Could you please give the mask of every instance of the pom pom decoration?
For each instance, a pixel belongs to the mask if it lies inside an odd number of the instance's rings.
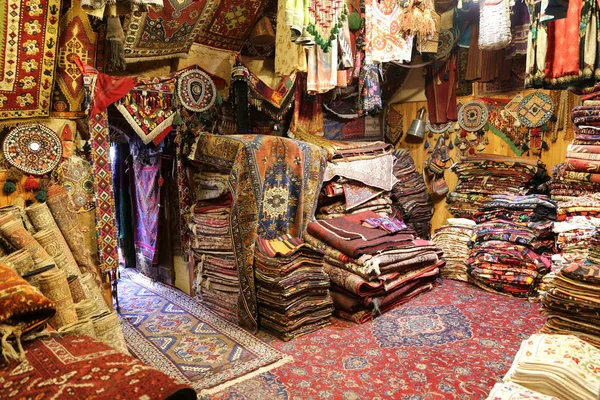
[[[15,192],[17,188],[16,187],[15,183],[11,181],[6,181],[3,187],[3,193],[9,195]]]
[[[45,188],[43,188],[34,196],[37,201],[41,203],[42,203],[46,202],[47,198],[47,189]]]
[[[25,190],[30,191],[35,191],[39,189],[39,185],[37,181],[34,177],[30,175],[26,181],[24,186]]]

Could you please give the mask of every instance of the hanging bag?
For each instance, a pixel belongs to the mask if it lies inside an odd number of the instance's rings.
[[[435,176],[443,175],[448,159],[449,159],[448,152],[443,135],[440,135],[432,152],[431,155],[427,161],[427,169],[429,173]]]
[[[510,11],[509,0],[486,0],[480,6],[480,16],[478,46],[482,50],[497,50],[507,48],[510,44],[512,40],[511,30]]]

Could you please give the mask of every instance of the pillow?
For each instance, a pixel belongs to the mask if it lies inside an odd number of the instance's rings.
[[[0,325],[4,342],[5,338],[18,331],[20,327],[21,334],[29,332],[43,324],[55,314],[55,307],[53,302],[42,294],[40,290],[30,284],[25,280],[13,269],[7,265],[0,262]]]

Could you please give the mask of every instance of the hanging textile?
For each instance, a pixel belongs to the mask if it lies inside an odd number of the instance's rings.
[[[292,120],[289,130],[292,134],[303,133],[313,135],[322,136],[324,131],[323,118],[323,108],[321,95],[311,96],[306,93],[306,83],[303,75],[298,75],[296,82],[294,109]]]
[[[431,64],[426,67],[426,93],[430,120],[432,124],[444,123],[457,120],[456,85],[457,79],[456,56],[454,53],[447,62],[438,67]]]
[[[125,267],[135,267],[136,259],[136,253],[134,244],[132,199],[129,174],[132,172],[128,160],[130,152],[128,143],[116,143],[112,146],[115,150],[115,155],[112,166],[114,172],[113,177],[114,187],[119,189],[115,191],[116,217],[119,246]]]
[[[366,42],[365,59],[366,63],[377,62],[388,62],[392,61],[405,62],[410,63],[413,45],[414,35],[409,35],[400,29],[399,19],[404,11],[397,0],[365,0],[365,38]]]
[[[287,0],[285,1],[278,1],[277,18],[277,25],[275,51],[275,74],[279,76],[288,76],[297,72],[306,72],[308,67],[304,47],[296,44],[292,41],[292,31],[291,26],[293,18],[293,8],[294,0]]]
[[[307,49],[308,55],[307,89],[309,93],[326,93],[337,86],[338,56],[338,51],[337,40],[334,40],[334,44],[330,50],[326,52],[319,46],[312,46]]]

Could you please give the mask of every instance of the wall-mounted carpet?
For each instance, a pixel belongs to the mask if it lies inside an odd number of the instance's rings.
[[[0,119],[22,118],[48,116],[53,87],[54,69],[54,61],[56,57],[56,47],[58,40],[58,32],[60,5],[60,0],[0,0]]]

